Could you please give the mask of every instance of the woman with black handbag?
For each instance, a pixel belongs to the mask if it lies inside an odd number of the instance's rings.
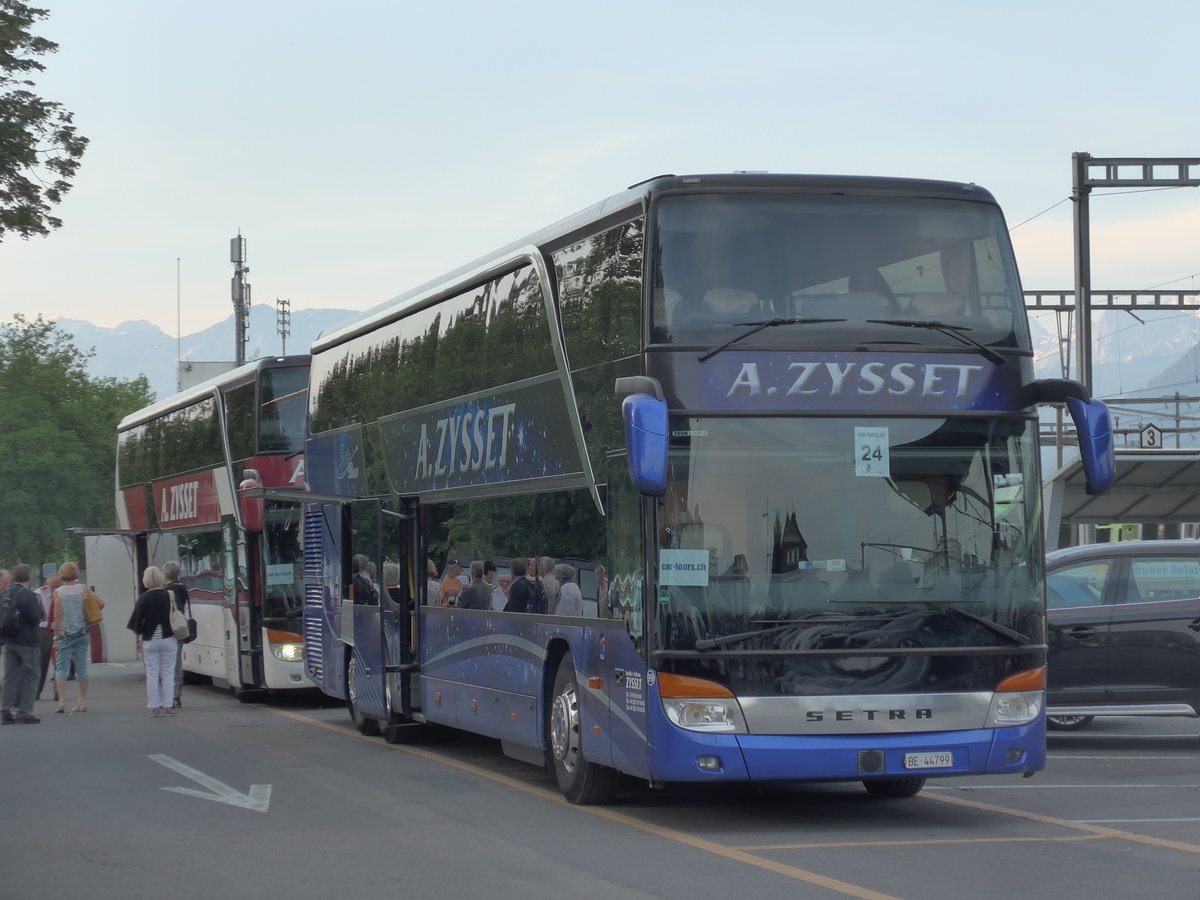
[[[174,599],[171,593],[165,589],[162,570],[150,565],[143,573],[142,582],[146,589],[137,599],[127,627],[138,635],[146,671],[148,716],[156,717],[177,715],[169,705],[174,692],[175,659],[178,653],[178,642],[173,633],[171,622],[171,611]]]

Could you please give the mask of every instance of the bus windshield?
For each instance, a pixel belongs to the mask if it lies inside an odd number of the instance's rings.
[[[261,376],[259,452],[298,451],[303,447],[306,426],[308,370],[307,366],[263,370]]]
[[[1025,347],[1028,338],[1021,291],[1003,217],[992,204],[942,199],[793,194],[666,195],[656,205],[652,261],[652,342],[713,347],[754,325],[781,319],[791,324],[813,323],[811,328],[762,328],[743,342],[742,347],[818,347],[851,334],[857,344],[902,344],[935,340],[930,333],[915,335],[905,324],[940,322],[947,347],[955,347],[954,331],[987,346]]]
[[[303,606],[303,581],[302,517],[297,504],[289,502],[268,501],[265,510],[262,547],[264,559],[265,588],[263,606],[264,623],[269,627],[299,629]]]
[[[1036,502],[1026,502],[1025,478],[1034,476],[1036,430],[1023,420],[955,418],[754,418],[674,417],[667,493],[659,508],[657,649],[666,650],[753,650],[924,647],[1002,647],[1043,642],[1041,603],[1042,544]]]

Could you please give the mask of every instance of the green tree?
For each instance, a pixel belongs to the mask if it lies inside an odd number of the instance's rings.
[[[35,85],[28,75],[46,68],[36,57],[57,51],[58,44],[32,34],[31,29],[36,21],[47,17],[47,10],[34,8],[18,0],[0,0],[0,242],[9,231],[27,239],[34,235],[45,235],[62,225],[61,220],[50,214],[51,204],[58,204],[71,187],[69,180],[76,172],[89,140],[76,132],[71,113],[63,109],[60,103],[45,100],[30,90]]]
[[[81,351],[73,344],[73,337],[40,316],[31,321],[19,315],[11,323],[0,325],[0,484],[0,564],[58,562],[81,557],[82,539],[64,531],[71,526],[110,527],[115,524],[114,485],[117,422],[124,416],[154,400],[144,375],[130,381],[88,376],[87,362],[94,354],[93,350]]]

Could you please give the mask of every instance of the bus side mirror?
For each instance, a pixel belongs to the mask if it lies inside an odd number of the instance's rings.
[[[1026,386],[1023,406],[1039,403],[1065,403],[1076,429],[1082,465],[1085,476],[1087,494],[1092,495],[1107,493],[1115,479],[1115,448],[1109,410],[1103,402],[1092,397],[1084,385],[1076,381],[1065,379],[1039,379]]]
[[[653,496],[664,496],[666,488],[666,476],[668,453],[668,414],[665,400],[645,393],[635,393],[625,397],[622,407],[626,433],[629,471],[634,486],[643,494]]]
[[[262,533],[265,514],[264,510],[265,502],[261,496],[253,497],[245,495],[247,490],[262,487],[256,472],[248,470],[245,478],[239,483],[239,497],[241,512],[242,527],[248,532]]]
[[[1115,479],[1115,452],[1110,413],[1106,405],[1096,398],[1086,402],[1076,397],[1067,397],[1066,404],[1077,431],[1081,460],[1085,476],[1087,493],[1091,495],[1107,493]]]

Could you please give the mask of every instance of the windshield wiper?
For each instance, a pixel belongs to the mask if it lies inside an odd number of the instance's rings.
[[[948,610],[983,626],[987,629],[1010,640],[1014,643],[1023,646],[1031,644],[1033,640],[1028,636],[995,621],[968,611],[952,604],[945,604],[934,601],[924,601],[934,608]]]
[[[957,606],[951,602],[920,598],[922,599],[875,600],[871,602],[883,605],[893,604],[903,607],[910,607],[916,604],[921,604],[933,609],[950,611],[983,626],[994,633],[1006,638],[1016,644],[1023,646],[1033,643],[1032,638],[997,622]]]
[[[783,325],[798,324],[808,324],[830,322],[843,322],[847,320],[840,318],[820,318],[789,317],[785,318],[776,318],[759,322],[746,322],[734,323],[735,326],[755,326],[748,330],[715,347],[698,357],[698,361],[702,362],[706,361],[728,347],[767,328]]]
[[[787,620],[780,624],[776,624],[770,627],[756,630],[711,638],[697,640],[694,645],[695,650],[708,650],[791,629],[799,625],[813,624],[812,619],[796,619],[794,620]]]
[[[1007,362],[1007,358],[986,345],[963,333],[972,330],[969,326],[952,325],[937,321],[922,321],[886,319],[884,320],[866,320],[870,323],[934,330],[954,338],[967,345],[971,346],[980,351],[982,355],[990,361],[997,364],[1003,364]]]

